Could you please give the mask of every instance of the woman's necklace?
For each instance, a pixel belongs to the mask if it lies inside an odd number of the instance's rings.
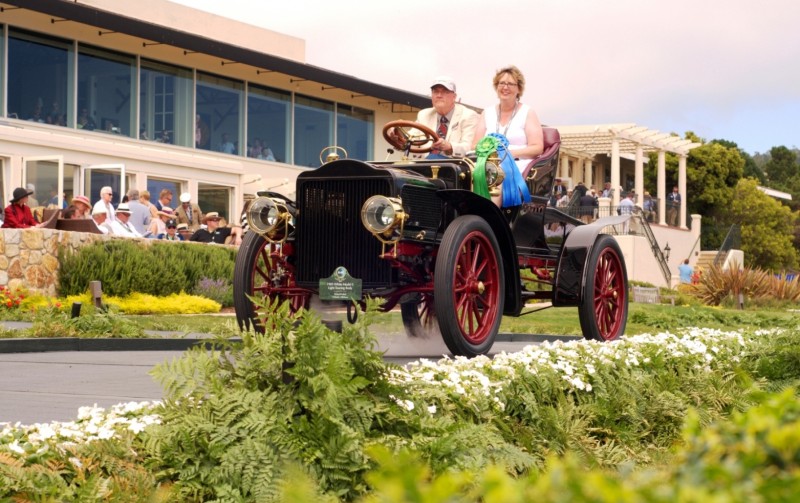
[[[518,108],[518,103],[514,103],[514,109],[511,116],[508,121],[502,133],[504,137],[506,135],[508,130],[517,112]],[[497,110],[496,131],[494,132],[499,133],[500,125],[500,115],[501,117],[500,109],[500,105],[498,105]]]

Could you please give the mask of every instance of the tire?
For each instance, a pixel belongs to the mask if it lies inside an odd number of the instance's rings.
[[[258,319],[255,306],[249,297],[271,298],[291,302],[290,311],[292,315],[308,305],[308,297],[300,292],[287,293],[287,288],[293,286],[294,282],[286,262],[287,256],[277,260],[273,255],[278,246],[269,242],[255,231],[247,232],[236,256],[233,285],[234,305],[240,331],[251,328],[263,334],[264,328]]]
[[[454,355],[471,357],[488,353],[494,342],[502,317],[504,302],[505,277],[498,242],[487,222],[478,216],[468,215],[456,218],[446,229],[437,254],[434,278],[435,311],[444,342]]]
[[[628,309],[628,284],[627,273],[622,253],[615,239],[608,235],[600,235],[594,245],[588,259],[586,281],[582,288],[582,299],[579,309],[579,318],[583,334],[586,339],[605,341],[615,340],[623,334],[626,326]]]
[[[432,295],[428,294],[419,294],[418,298],[414,301],[400,303],[402,321],[406,332],[409,337],[429,338],[434,334],[439,333],[434,304]]]

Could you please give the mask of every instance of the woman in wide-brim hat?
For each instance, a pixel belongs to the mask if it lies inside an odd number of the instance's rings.
[[[72,205],[75,206],[77,210],[76,213],[79,214],[79,218],[86,219],[91,219],[92,205],[89,199],[85,196],[81,195],[73,196]]]
[[[156,212],[157,218],[152,219],[146,235],[148,237],[157,238],[159,235],[166,234],[166,222],[171,219],[175,218],[175,214],[172,208],[164,206],[162,209]]]
[[[12,198],[9,205],[5,208],[4,215],[3,228],[24,228],[37,227],[38,225],[34,218],[30,208],[27,205],[28,198],[33,192],[21,187],[14,189]]]

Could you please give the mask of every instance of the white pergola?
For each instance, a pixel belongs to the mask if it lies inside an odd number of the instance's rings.
[[[611,158],[611,185],[615,188],[620,187],[620,154],[632,154],[635,160],[635,192],[639,195],[643,194],[644,181],[643,174],[643,157],[645,153],[658,152],[657,191],[656,196],[659,201],[659,224],[666,225],[665,210],[667,192],[665,170],[665,153],[670,152],[679,156],[679,168],[678,185],[680,193],[685,201],[686,193],[686,158],[690,150],[701,145],[668,133],[664,133],[631,123],[617,124],[566,126],[556,126],[560,134],[562,156],[570,155],[584,160],[584,180],[593,180],[592,161],[595,155],[604,154]],[[679,227],[686,228],[686,205],[681,203]],[[615,189],[611,203],[613,207],[619,204],[619,191]],[[567,162],[561,162],[562,176],[568,176],[563,171],[566,167]]]

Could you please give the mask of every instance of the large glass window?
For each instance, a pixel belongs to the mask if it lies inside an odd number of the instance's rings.
[[[203,149],[233,154],[241,154],[245,142],[241,141],[243,98],[243,83],[241,82],[198,72],[197,76],[196,93],[195,147]]]
[[[37,35],[12,28],[9,32],[8,57],[8,113],[9,117],[65,126],[73,122],[68,100],[71,93],[73,51],[71,43],[63,40]]]
[[[347,152],[349,157],[354,159],[367,160],[373,159],[372,139],[374,134],[374,112],[366,109],[339,104],[337,107],[337,145],[343,147]]]
[[[289,93],[251,85],[248,89],[248,128],[247,156],[266,160],[284,162],[291,162],[289,150],[291,116],[290,112],[291,98]]]
[[[135,126],[135,110],[134,106],[135,94],[135,61],[133,57],[90,47],[83,46],[79,50],[78,73],[78,112],[77,127],[132,137],[137,137]]]
[[[297,95],[295,99],[294,148],[294,164],[299,166],[318,167],[320,162],[320,153],[324,148],[333,145],[333,128],[334,116],[332,103],[304,96]]]
[[[160,198],[163,190],[168,190],[171,194],[171,200],[168,206],[175,210],[180,203],[178,199],[179,196],[182,192],[182,182],[174,180],[162,179],[148,177],[147,184],[147,189],[151,196],[150,200],[154,205]]]
[[[231,213],[232,189],[229,187],[204,183],[198,183],[198,204],[204,213],[214,212],[218,212],[221,217],[226,219],[229,225],[238,224],[238,219],[231,220]]]
[[[192,97],[193,78],[191,70],[185,69],[151,61],[142,60],[140,74],[140,115],[139,138],[184,146],[194,146],[194,129],[192,125]]]

